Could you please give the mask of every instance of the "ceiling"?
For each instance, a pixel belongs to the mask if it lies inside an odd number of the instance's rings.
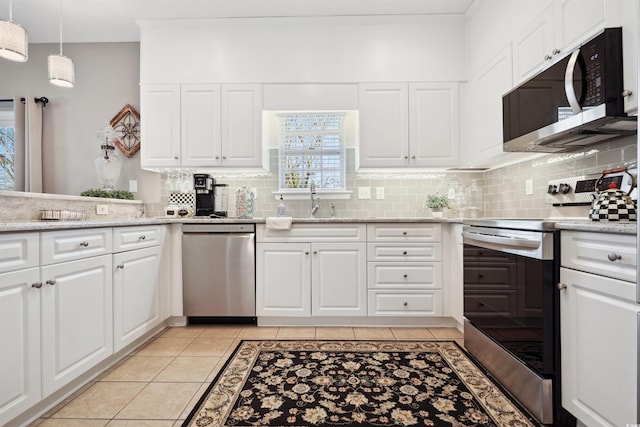
[[[136,20],[261,17],[376,15],[453,14],[465,14],[473,0],[62,0],[63,16],[63,39],[64,43],[77,42],[116,42],[139,41],[139,30]],[[13,20],[28,30],[29,43],[44,43],[59,42],[59,16],[60,0],[12,0]],[[0,19],[9,20],[9,0],[0,0]]]

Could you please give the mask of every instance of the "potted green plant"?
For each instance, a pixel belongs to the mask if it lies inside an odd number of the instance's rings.
[[[445,195],[441,195],[438,193],[433,194],[428,194],[425,203],[426,207],[430,209],[432,216],[437,217],[442,217],[444,209],[451,207],[448,197]]]

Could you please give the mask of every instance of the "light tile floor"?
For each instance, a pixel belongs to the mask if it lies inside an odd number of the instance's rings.
[[[323,327],[270,327],[213,325],[167,328],[78,392],[50,411],[32,425],[42,427],[172,427],[181,425],[241,339],[355,339],[420,340],[428,339],[455,340],[462,346],[462,333],[453,328]]]

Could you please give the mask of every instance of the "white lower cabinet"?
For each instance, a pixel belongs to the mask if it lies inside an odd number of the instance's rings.
[[[621,280],[618,276],[625,277],[630,266],[635,270],[636,253],[628,249],[632,243],[635,248],[635,236],[613,235],[603,233],[563,232],[561,236],[562,266],[560,274],[561,296],[561,332],[562,406],[574,415],[583,425],[605,427],[635,425],[638,421],[637,405],[638,393],[638,323],[640,319],[640,304],[636,302],[637,279]]]
[[[257,316],[351,316],[366,315],[366,272],[365,268],[366,248],[365,243],[258,243],[256,264],[257,280],[256,286]]]
[[[101,256],[45,266],[41,270],[43,285],[41,289],[42,307],[42,377],[43,397],[49,395],[113,353],[113,308],[111,255]]]
[[[40,285],[40,269],[37,267],[0,274],[0,425],[4,425],[10,420],[41,400],[40,305],[40,290],[36,287]]]
[[[114,352],[118,351],[142,336],[162,321],[159,281],[158,281],[160,262],[160,245],[149,248],[141,249],[124,252],[113,255],[113,274]]]

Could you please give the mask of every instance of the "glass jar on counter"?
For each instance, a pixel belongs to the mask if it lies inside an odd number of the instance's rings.
[[[235,217],[242,219],[252,219],[254,215],[255,203],[255,195],[253,191],[250,187],[244,186],[239,188],[236,192],[236,202]]]

